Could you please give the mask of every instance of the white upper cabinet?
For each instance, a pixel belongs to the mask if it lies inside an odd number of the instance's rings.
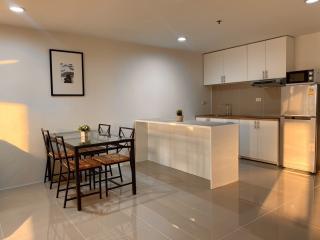
[[[214,52],[209,54],[205,54],[204,57],[204,85],[209,85],[222,83],[222,76],[224,75],[223,56],[223,51],[218,51],[220,52]]]
[[[239,47],[228,49],[224,51],[224,78],[226,83],[240,82],[247,81],[247,46],[242,46],[240,47]]]
[[[281,78],[285,78],[287,72],[293,69],[294,40],[290,37],[281,37],[248,45],[248,81],[267,79]]]
[[[278,38],[266,41],[266,78],[270,79],[275,78],[285,78],[286,76],[286,72],[292,70],[293,64],[293,39],[289,37],[281,37],[283,38]]]
[[[243,47],[238,47],[216,52],[210,53],[204,55],[204,85],[208,85],[226,83],[238,82],[247,81],[247,46],[241,46]]]
[[[204,84],[207,85],[248,81],[277,78],[286,78],[286,72],[293,70],[294,41],[292,37],[281,37],[273,39],[220,51],[207,54],[204,55]]]
[[[251,81],[263,79],[264,77],[265,72],[266,68],[266,42],[264,41],[248,45],[248,80]]]

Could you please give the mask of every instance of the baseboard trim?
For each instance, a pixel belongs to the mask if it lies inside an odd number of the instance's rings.
[[[26,183],[28,184],[16,185],[3,188],[0,188],[0,191],[9,190],[10,190],[14,189],[28,186],[40,183],[42,183],[42,181],[34,181],[36,182]]]

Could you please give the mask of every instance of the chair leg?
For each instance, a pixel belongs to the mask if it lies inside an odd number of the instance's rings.
[[[95,174],[95,170],[93,170],[93,177],[92,175],[93,181],[93,188],[96,189],[96,185]]]
[[[56,198],[59,198],[60,188],[61,181],[62,171],[62,167],[60,164],[60,170],[59,174],[58,185],[57,189]]]
[[[53,165],[51,171],[51,178],[50,185],[50,189],[52,189],[52,187],[54,179],[54,175],[55,165],[56,159],[53,159]]]
[[[105,172],[105,183],[106,197],[108,197],[108,175],[106,170]],[[107,169],[107,166],[105,166],[105,169]]]
[[[102,199],[102,195],[101,184],[101,171],[102,169],[103,168],[99,167],[99,193],[100,199]]]
[[[47,178],[50,182],[51,180],[51,166],[50,157],[47,155],[46,167],[44,179],[44,183],[48,182],[47,181]]]
[[[68,170],[67,181],[66,190],[65,194],[64,203],[64,208],[66,208],[67,199],[68,195],[69,185],[70,177],[70,173]]]
[[[121,182],[123,182],[123,180],[121,168],[120,163],[118,163],[118,168]]]
[[[92,181],[91,177],[92,171],[90,170],[88,170],[89,174],[88,177],[89,175],[89,189],[92,190]],[[86,175],[87,171],[87,169],[85,172]]]
[[[109,170],[112,177],[113,175],[113,174],[112,170],[111,165],[109,165]]]

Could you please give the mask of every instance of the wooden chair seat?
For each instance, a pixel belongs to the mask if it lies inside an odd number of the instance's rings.
[[[59,155],[58,152],[53,152],[55,153],[49,152],[49,155],[55,159],[59,159]],[[73,151],[71,150],[67,150],[67,157],[69,158],[73,158],[75,156]],[[64,153],[61,153],[61,157],[64,158],[65,158]]]
[[[109,154],[98,156],[93,157],[94,160],[99,162],[104,165],[110,165],[125,162],[129,161],[131,159],[128,156],[117,153],[112,153],[114,154]]]
[[[79,161],[79,171],[82,171],[97,168],[101,167],[102,164],[101,163],[90,158],[86,158],[88,159],[83,159]],[[75,164],[74,160],[69,160],[70,167],[70,171],[75,171]],[[66,168],[68,167],[66,161],[63,162],[63,163]]]

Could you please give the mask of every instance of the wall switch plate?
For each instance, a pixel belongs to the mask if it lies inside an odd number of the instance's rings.
[[[262,98],[258,97],[256,98],[256,102],[262,102]]]

